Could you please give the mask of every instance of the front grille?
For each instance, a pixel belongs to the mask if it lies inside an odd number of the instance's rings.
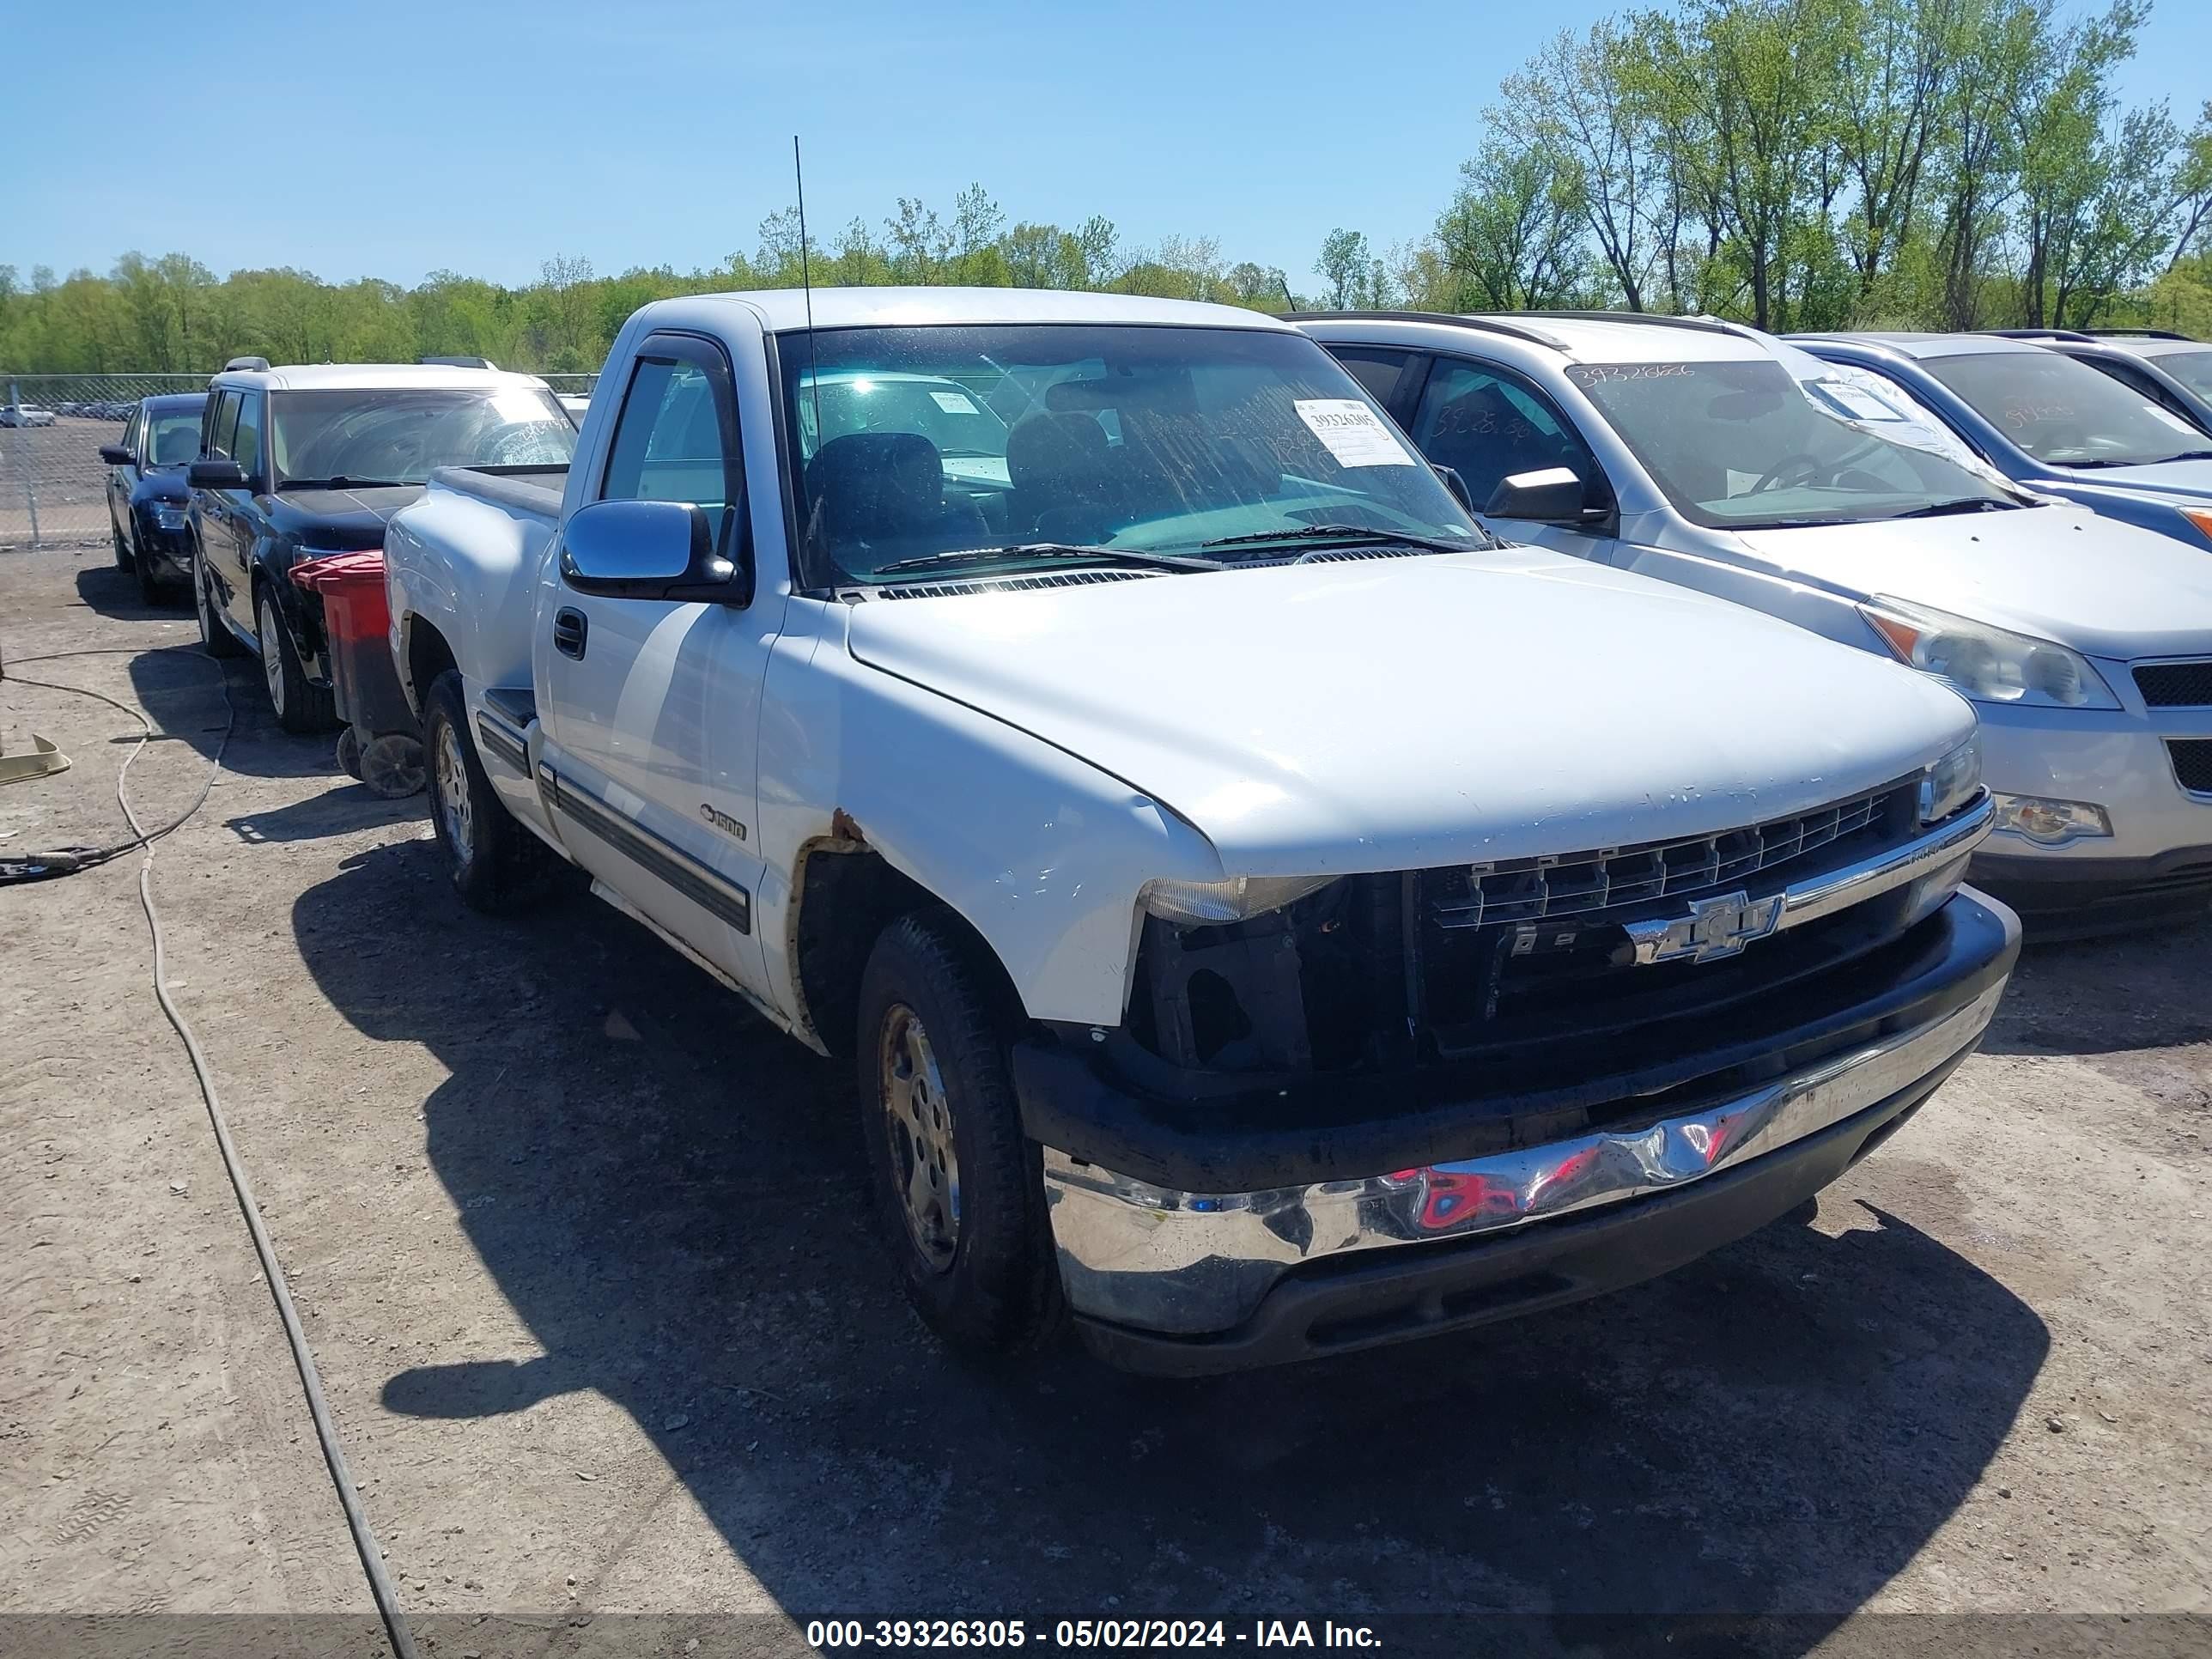
[[[2212,706],[2212,658],[2189,661],[2146,665],[2134,668],[2135,682],[2147,705],[2153,708]]]
[[[2212,739],[2169,739],[2167,746],[2177,778],[2184,789],[2195,793],[2212,793]]]
[[[1727,885],[1868,829],[1890,791],[1887,788],[1797,816],[1713,835],[1609,849],[1475,865],[1463,871],[1432,872],[1431,915],[1438,927],[1455,930],[1595,913]]]

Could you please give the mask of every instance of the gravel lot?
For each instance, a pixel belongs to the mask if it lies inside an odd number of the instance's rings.
[[[845,1069],[809,1057],[614,912],[582,896],[513,923],[465,914],[442,881],[419,802],[381,803],[270,720],[250,664],[230,665],[239,721],[209,804],[154,861],[178,994],[210,1054],[404,1605],[441,1652],[575,1651],[598,1630],[636,1650],[683,1652],[703,1625],[627,1625],[621,1613],[750,1614],[741,1645],[786,1651],[818,1616],[1222,1614],[1234,1620],[1413,1615],[1439,1648],[1553,1652],[1649,1630],[1633,1614],[1760,1614],[1752,1634],[1669,1626],[1668,1653],[2207,1651],[2212,1609],[2212,926],[2029,954],[1986,1044],[1910,1127],[1813,1207],[1700,1264],[1633,1291],[1454,1340],[1204,1384],[1143,1383],[1103,1372],[1073,1347],[1002,1369],[948,1360],[904,1311],[866,1234]],[[321,1613],[368,1650],[368,1596],[180,1046],[154,1004],[134,857],[62,883],[0,889],[0,1613]],[[188,801],[224,728],[224,702],[184,613],[145,612],[99,550],[0,557],[0,645],[23,672],[97,688],[148,709],[162,732],[131,773],[149,817]],[[115,836],[114,775],[137,727],[90,700],[0,687],[0,732],[61,740],[75,769],[0,793],[0,853]],[[21,663],[89,647],[132,653]]]

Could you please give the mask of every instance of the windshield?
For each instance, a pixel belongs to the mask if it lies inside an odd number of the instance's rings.
[[[315,390],[278,392],[272,397],[274,460],[280,482],[341,478],[398,484],[425,483],[432,469],[444,465],[566,465],[573,458],[577,430],[550,392],[525,386],[481,389]]]
[[[149,416],[149,428],[143,464],[150,467],[186,465],[198,454],[204,410],[189,408],[181,410],[153,411]]]
[[[1908,424],[1895,407],[1863,386],[1838,378],[1799,382],[1777,361],[1571,365],[1565,373],[1597,406],[1683,516],[1705,527],[1746,529],[1883,520],[1948,503],[2019,504],[1990,479],[1915,441],[1896,441],[1871,429],[1888,422]]]
[[[2151,359],[2155,365],[2200,396],[2212,398],[2212,350],[2164,353]]]
[[[1440,540],[1455,548],[1484,546],[1482,533],[1346,373],[1310,338],[1281,331],[1167,326],[1048,325],[842,329],[787,340],[781,356],[804,545],[817,580],[869,580],[890,567],[943,553],[1004,548],[1006,565],[1024,562],[1023,544],[1048,544],[1220,560],[1280,556],[1331,526]],[[1210,545],[1231,538],[1267,538],[1234,549]]]
[[[2056,465],[2123,465],[2152,464],[2212,447],[2212,438],[2094,368],[2059,354],[2039,350],[1936,356],[1921,365],[2035,459]]]

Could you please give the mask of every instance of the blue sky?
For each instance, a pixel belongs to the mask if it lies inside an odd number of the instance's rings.
[[[1095,211],[1115,221],[1128,247],[1175,234],[1217,236],[1225,256],[1282,266],[1304,288],[1322,235],[1337,224],[1364,229],[1378,248],[1424,232],[1448,198],[1499,81],[1551,33],[1620,8],[1584,0],[1504,6],[1123,0],[1119,5],[888,3],[870,0],[783,7],[629,0],[282,4],[0,0],[8,141],[0,150],[0,264],[105,270],[120,251],[188,251],[217,270],[293,264],[335,281],[373,274],[410,284],[441,267],[514,283],[532,279],[548,255],[582,254],[603,274],[640,264],[692,269],[756,246],[757,222],[790,200],[789,137],[805,140],[810,216],[818,236],[860,214],[878,222],[903,193],[948,211],[959,189],[981,181],[1011,217],[1073,222]],[[2123,80],[2132,99],[2167,98],[2185,119],[2212,89],[2212,3],[2162,0]]]

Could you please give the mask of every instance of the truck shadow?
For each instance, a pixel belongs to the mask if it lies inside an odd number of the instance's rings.
[[[329,1000],[369,1036],[426,1043],[453,1073],[424,1103],[428,1157],[483,1262],[545,1352],[526,1364],[476,1357],[459,1334],[450,1359],[392,1375],[382,1396],[392,1412],[443,1420],[486,1418],[574,1390],[597,1389],[631,1414],[736,1555],[790,1614],[1261,1614],[1513,1610],[1554,1616],[1698,1612],[1793,1614],[1788,1650],[1808,1648],[1894,1576],[1969,1496],[2021,1407],[2050,1346],[2037,1315],[1963,1258],[1892,1214],[1829,1199],[1817,1230],[1799,1215],[1668,1279],[1610,1298],[1462,1336],[1297,1368],[1195,1383],[1150,1383],[1108,1373],[1069,1342],[1019,1364],[963,1364],[935,1347],[905,1310],[867,1229],[847,1068],[811,1057],[629,922],[581,900],[513,924],[465,917],[436,882],[432,847],[414,842],[362,854],[295,905],[299,948]]]

